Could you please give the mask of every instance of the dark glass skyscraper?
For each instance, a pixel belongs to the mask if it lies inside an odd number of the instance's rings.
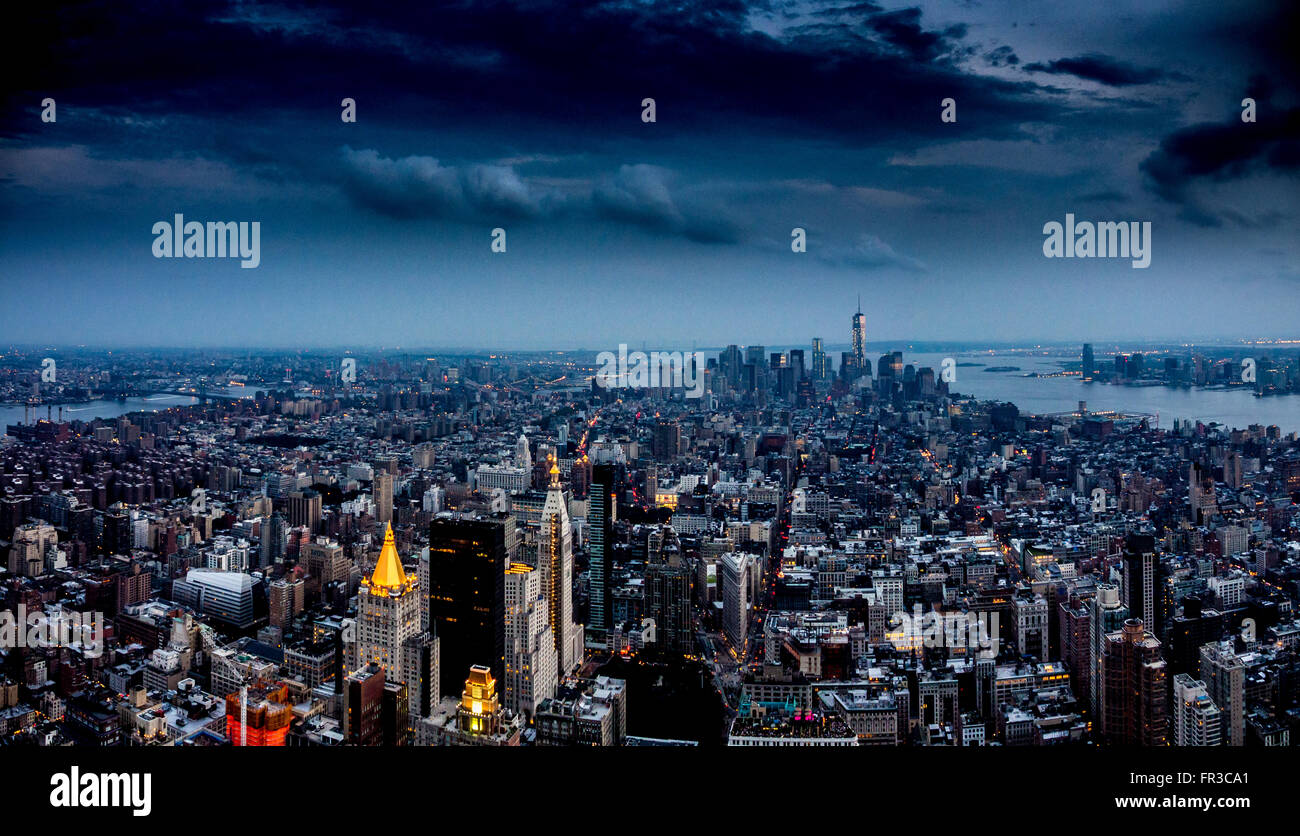
[[[588,512],[590,569],[589,611],[588,629],[601,637],[610,627],[609,597],[610,593],[610,554],[612,547],[613,524],[616,515],[615,466],[608,464],[594,465]]]
[[[458,696],[471,664],[488,666],[499,677],[504,667],[505,570],[510,563],[515,538],[514,519],[506,513],[470,515],[446,514],[435,516],[430,525],[429,568],[429,625],[441,642],[440,696]]]

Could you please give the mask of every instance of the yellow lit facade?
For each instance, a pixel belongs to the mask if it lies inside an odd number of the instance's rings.
[[[501,715],[496,689],[496,682],[488,667],[475,665],[471,667],[469,677],[466,681],[458,713],[460,731],[476,734],[494,734],[499,730]]]

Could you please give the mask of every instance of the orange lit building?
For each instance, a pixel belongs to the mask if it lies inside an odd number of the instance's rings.
[[[241,694],[237,692],[226,697],[226,726],[227,734],[233,746],[284,746],[292,718],[287,685],[248,687],[246,707],[241,711]],[[241,715],[246,719],[241,722]]]

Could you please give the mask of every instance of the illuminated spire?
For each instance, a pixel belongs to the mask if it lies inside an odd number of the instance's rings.
[[[387,527],[382,551],[368,584],[372,588],[402,589],[406,587],[408,582],[407,577],[403,569],[395,544],[391,523]]]
[[[548,455],[551,465],[549,472],[551,478],[550,487],[559,487],[560,483],[559,479],[560,475],[560,470],[557,463],[555,455],[553,453]]]

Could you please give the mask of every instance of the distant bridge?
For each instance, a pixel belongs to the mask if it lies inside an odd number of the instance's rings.
[[[158,395],[169,395],[196,398],[201,402],[208,400],[240,401],[248,399],[217,392],[210,392],[204,389],[190,390],[177,388],[169,389],[134,389],[104,391],[100,393],[104,399],[146,398]]]

